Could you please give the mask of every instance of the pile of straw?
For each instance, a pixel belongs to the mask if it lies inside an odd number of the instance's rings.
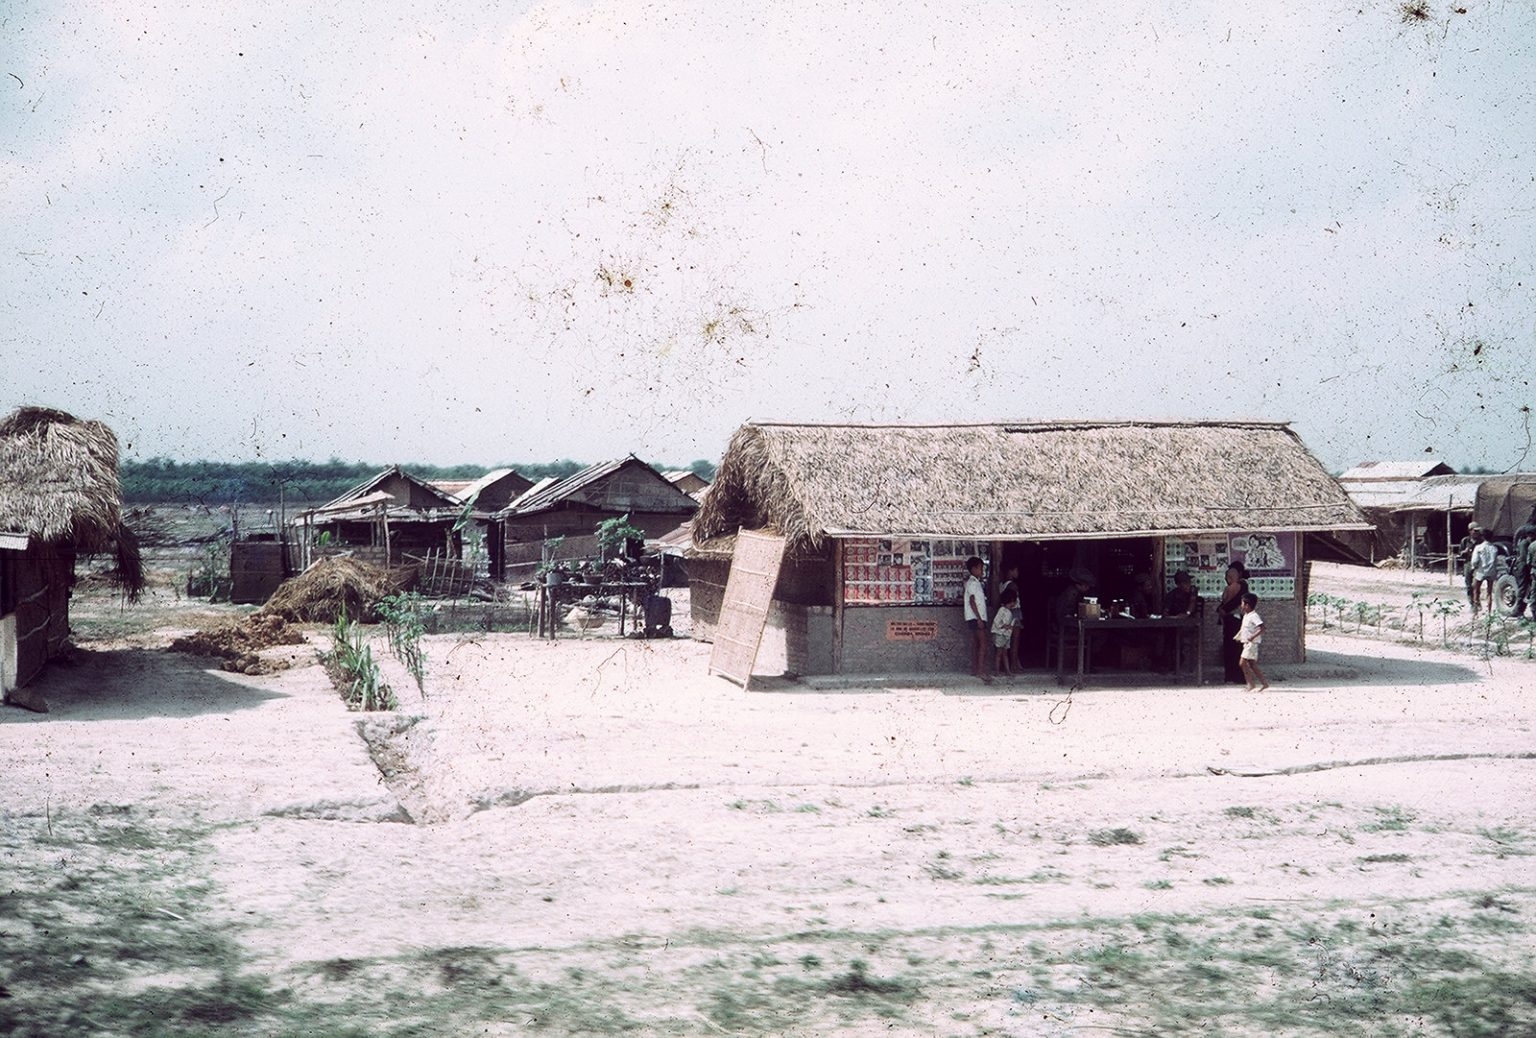
[[[172,651],[231,660],[241,660],[263,649],[275,646],[303,644],[305,640],[303,634],[280,617],[255,613],[241,619],[223,622],[210,628],[175,639],[169,647]]]
[[[415,569],[392,572],[376,564],[348,557],[328,557],[319,560],[303,573],[282,583],[260,612],[294,622],[333,622],[342,614],[353,621],[374,622],[378,619],[376,605],[381,599],[408,589],[415,574]]]

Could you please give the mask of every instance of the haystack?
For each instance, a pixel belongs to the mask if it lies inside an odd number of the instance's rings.
[[[408,590],[416,573],[413,568],[391,571],[376,564],[349,557],[327,557],[319,560],[303,573],[282,583],[259,613],[279,616],[291,622],[333,622],[342,614],[354,621],[375,622],[378,618],[376,605],[383,598]]]

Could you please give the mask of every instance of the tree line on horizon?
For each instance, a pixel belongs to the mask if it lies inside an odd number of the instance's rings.
[[[328,501],[378,474],[389,466],[332,459],[328,461],[248,462],[178,461],[157,457],[141,461],[123,461],[120,466],[122,500],[131,503],[175,503],[217,505],[285,500],[292,503],[311,504]],[[423,480],[475,480],[495,468],[508,467],[534,481],[549,476],[560,478],[579,472],[586,465],[566,458],[554,462],[515,464],[505,466],[402,464],[401,469]],[[716,466],[704,458],[682,466],[711,480]],[[655,465],[661,471],[671,466]]]

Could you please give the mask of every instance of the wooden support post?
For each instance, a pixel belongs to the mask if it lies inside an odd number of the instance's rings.
[[[1445,523],[1446,543],[1446,563],[1447,583],[1449,587],[1454,585],[1455,546],[1452,541],[1452,512],[1453,500],[1448,498]]]
[[[841,539],[833,540],[832,588],[833,596],[833,673],[842,673],[844,633],[844,543]]]

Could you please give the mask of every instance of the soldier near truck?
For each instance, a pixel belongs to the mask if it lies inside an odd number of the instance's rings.
[[[1536,506],[1533,506],[1525,523],[1515,531],[1512,562],[1517,584],[1517,597],[1513,615],[1520,618],[1529,607],[1536,615],[1536,604],[1533,600],[1533,584],[1536,580]]]
[[[1510,617],[1524,615],[1526,609],[1536,606],[1536,530],[1536,473],[1521,473],[1489,477],[1478,484],[1474,520],[1497,552],[1491,577],[1490,611]],[[1469,582],[1473,566],[1468,565]]]

